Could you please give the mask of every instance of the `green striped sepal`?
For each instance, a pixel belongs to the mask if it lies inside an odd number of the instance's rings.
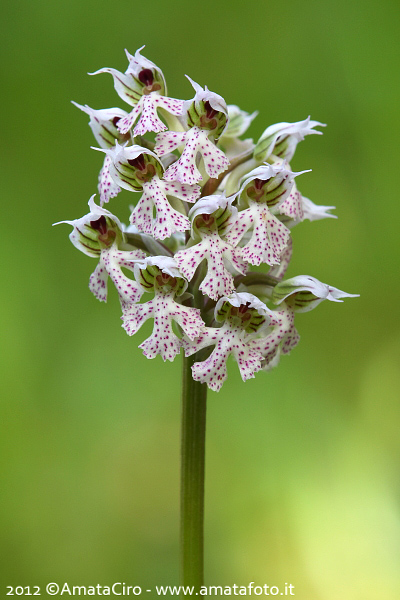
[[[267,160],[272,154],[280,158],[285,159],[290,162],[295,152],[298,142],[303,140],[306,135],[315,134],[322,134],[322,132],[312,129],[317,126],[326,126],[319,122],[310,120],[310,116],[305,120],[293,123],[280,123],[269,126],[261,136],[255,147],[253,156],[255,160],[262,162]]]
[[[269,321],[268,315],[271,312],[262,301],[252,294],[244,292],[239,293],[235,292],[230,296],[220,298],[215,308],[215,320],[219,322],[229,321],[236,326],[239,326],[248,333],[253,333],[257,331]]]
[[[121,187],[130,191],[138,192],[142,191],[144,184],[150,182],[156,174],[161,178],[163,174],[163,167],[161,162],[155,153],[147,149],[137,145],[127,146],[120,146],[117,141],[115,147],[106,149],[94,148],[93,149],[103,152],[112,159],[109,168],[110,174],[113,180]]]
[[[302,275],[281,282],[276,285],[272,294],[272,302],[278,305],[285,301],[285,303],[297,312],[308,312],[314,308],[325,299],[336,302],[342,302],[344,297],[358,297],[358,294],[349,294],[338,289],[323,283],[311,276]]]
[[[118,218],[107,210],[96,205],[94,201],[95,194],[90,199],[88,204],[90,212],[82,218],[70,221],[63,221],[54,224],[66,223],[72,225],[73,229],[69,237],[74,246],[85,254],[92,257],[99,257],[103,249],[111,247],[115,242],[118,246],[124,239],[124,235],[122,231],[122,226]]]
[[[175,296],[181,296],[185,291],[187,287],[187,282],[182,276],[178,269],[175,261],[172,257],[160,256],[153,256],[137,262],[134,267],[134,273],[136,281],[143,289],[144,291],[153,292],[169,293],[173,291]]]

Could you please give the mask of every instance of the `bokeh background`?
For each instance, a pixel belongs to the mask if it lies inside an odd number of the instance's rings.
[[[107,66],[126,70],[125,47],[132,53],[146,43],[146,55],[164,70],[172,97],[192,97],[185,73],[244,109],[260,112],[249,133],[256,138],[271,123],[313,118],[328,124],[323,136],[310,136],[299,146],[292,167],[314,170],[301,178],[300,191],[318,204],[335,205],[339,219],[303,224],[293,231],[295,255],[288,275],[309,274],[360,297],[338,305],[327,303],[296,319],[302,342],[274,371],[243,384],[233,363],[221,393],[209,393],[206,498],[206,579],[208,585],[292,584],[300,600],[393,600],[400,597],[399,443],[399,285],[398,268],[400,96],[398,47],[400,6],[396,0],[274,2],[266,1],[139,2],[120,0],[116,5],[90,0],[62,2],[15,0],[2,6],[1,40],[3,157],[1,163],[3,269],[2,273],[1,446],[1,590],[7,585],[43,585],[50,581],[80,585],[120,581],[144,587],[178,583],[178,546],[180,362],[147,361],[137,348],[149,329],[130,339],[120,327],[118,299],[112,289],[108,305],[98,303],[88,291],[87,280],[96,263],[71,247],[66,226],[51,228],[52,222],[81,217],[96,186],[101,157],[88,148],[93,142],[86,117],[68,102],[72,100],[95,107],[124,106],[114,93],[111,76],[87,77],[86,72]],[[126,191],[110,208],[127,221],[130,196]]]

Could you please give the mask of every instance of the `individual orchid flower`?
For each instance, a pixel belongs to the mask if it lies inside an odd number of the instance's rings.
[[[119,131],[123,134],[128,133],[140,115],[140,119],[133,131],[133,136],[142,135],[149,131],[160,132],[168,128],[158,117],[157,110],[161,109],[173,115],[181,115],[184,101],[166,97],[166,83],[162,72],[154,63],[142,56],[139,52],[146,46],[142,46],[133,56],[125,51],[130,64],[124,75],[115,69],[107,68],[102,69],[90,74],[109,73],[113,76],[115,89],[120,97],[129,104],[134,107],[130,114],[125,116],[118,124]]]
[[[155,256],[135,263],[134,269],[136,281],[144,291],[150,292],[154,291],[154,299],[142,304],[127,304],[123,306],[123,326],[129,336],[135,334],[148,319],[154,318],[154,325],[152,335],[139,346],[147,358],[153,358],[159,353],[164,360],[172,361],[179,352],[183,341],[173,332],[172,322],[176,322],[190,340],[199,336],[204,326],[199,309],[180,305],[175,298],[183,295],[188,283],[182,278],[173,257]]]
[[[242,110],[237,105],[228,105],[228,125],[219,140],[221,146],[228,158],[237,157],[255,147],[252,139],[240,140],[239,137],[245,133],[253,120],[258,114],[258,110],[250,114]]]
[[[90,116],[89,125],[98,144],[103,148],[110,148],[114,146],[117,141],[123,144],[129,141],[130,134],[124,135],[118,130],[117,125],[120,120],[127,115],[126,111],[116,108],[95,110],[87,105],[83,106],[73,101],[72,104]],[[100,197],[100,204],[102,205],[117,195],[121,191],[119,186],[113,180],[109,174],[111,158],[106,155],[99,176],[98,190]]]
[[[139,231],[153,236],[157,239],[163,240],[176,232],[183,232],[190,229],[190,222],[187,217],[171,206],[168,197],[174,197],[181,201],[192,203],[200,196],[200,188],[196,186],[191,186],[176,182],[171,182],[161,179],[163,172],[163,167],[157,155],[145,148],[135,145],[122,147],[117,142],[116,147],[104,150],[96,149],[106,153],[110,158],[110,174],[115,183],[121,187],[130,191],[142,192],[142,196],[131,214],[130,222],[135,225]],[[153,221],[153,206],[156,210],[156,217]]]
[[[207,267],[206,275],[198,288],[207,296],[216,301],[221,296],[227,296],[235,290],[234,280],[230,270],[234,272],[244,274],[247,268],[247,263],[242,260],[241,249],[235,248],[229,243],[220,238],[237,214],[237,209],[232,206],[233,197],[228,199],[223,195],[212,195],[201,198],[190,211],[189,215],[192,219],[192,236],[200,236],[200,241],[190,247],[174,254],[179,270],[190,282],[199,266],[205,259]]]
[[[272,301],[278,305],[285,301],[286,305],[290,306],[295,312],[307,312],[313,309],[325,299],[336,302],[343,302],[343,298],[350,297],[358,297],[358,294],[349,294],[327,284],[322,283],[314,277],[301,275],[279,282],[274,289],[272,296]]]
[[[212,345],[216,346],[211,354],[205,361],[195,363],[192,367],[193,380],[206,383],[209,388],[218,392],[227,377],[226,363],[229,356],[233,355],[238,364],[243,381],[254,377],[256,372],[261,369],[263,355],[251,346],[251,341],[256,333],[269,322],[269,315],[271,311],[253,294],[235,292],[228,297],[222,297],[218,302],[215,308],[215,320],[225,323],[219,328],[205,327],[198,337],[193,340],[183,340],[185,355],[189,356],[202,349]]]
[[[288,354],[298,344],[300,337],[294,325],[295,312],[309,312],[325,299],[340,303],[344,297],[355,297],[359,295],[349,294],[331,286],[319,282],[316,278],[309,276],[298,276],[279,283],[274,289],[272,295],[272,301],[279,306],[279,310],[270,311],[270,321],[268,330],[264,330],[257,339],[253,339],[250,343],[251,348],[261,353],[264,357],[262,365],[263,370],[269,370],[276,366],[279,362],[281,354]]]
[[[254,150],[254,158],[261,162],[265,161],[273,154],[278,157],[285,159],[290,162],[295,152],[298,142],[302,141],[306,135],[315,134],[321,135],[323,133],[313,128],[319,126],[326,126],[318,121],[312,121],[309,116],[306,120],[293,123],[280,123],[269,126],[263,133],[258,141]]]
[[[200,181],[202,176],[198,168],[197,161],[199,154],[202,158],[205,170],[209,177],[216,178],[229,167],[229,160],[222,151],[214,144],[223,132],[228,122],[228,112],[226,104],[222,97],[202,87],[188,77],[196,93],[193,100],[185,102],[186,117],[189,130],[184,132],[170,131],[157,134],[155,152],[160,156],[170,153],[180,146],[184,145],[183,151],[179,159],[169,166],[163,177],[169,181],[178,181],[182,183],[192,185]]]
[[[292,190],[294,178],[305,171],[294,173],[288,169],[287,163],[273,165],[266,164],[251,171],[244,180],[237,195],[239,199],[247,202],[248,208],[240,212],[235,222],[226,236],[227,241],[236,247],[247,231],[252,230],[250,238],[242,249],[243,259],[254,265],[260,265],[263,261],[269,265],[279,264],[280,258],[288,243],[290,231],[271,211],[278,211]]]
[[[133,272],[133,261],[145,258],[145,253],[139,249],[131,251],[120,249],[124,244],[124,235],[121,223],[114,215],[107,210],[96,205],[93,196],[88,201],[90,212],[82,218],[70,221],[63,221],[59,222],[72,225],[73,229],[69,237],[74,246],[86,255],[99,258],[99,262],[89,281],[89,288],[99,301],[107,302],[107,286],[108,276],[112,280],[118,292],[121,302],[139,302],[143,291],[138,284],[123,273],[122,267]]]

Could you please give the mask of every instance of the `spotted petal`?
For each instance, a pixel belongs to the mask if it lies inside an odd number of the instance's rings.
[[[173,292],[169,294],[156,293],[155,298],[144,304],[132,305],[124,310],[123,319],[123,326],[129,335],[136,333],[145,321],[150,318],[154,318],[154,325],[152,335],[139,346],[147,358],[153,358],[159,353],[164,360],[173,360],[180,350],[181,341],[172,330],[172,321],[176,321],[190,339],[197,337],[204,326],[199,309],[183,306],[174,301]]]
[[[248,343],[250,336],[241,328],[228,321],[219,329],[205,328],[199,337],[193,341],[184,340],[183,343],[185,351],[185,355],[189,356],[200,349],[212,345],[216,345],[210,356],[205,361],[195,363],[192,368],[193,379],[202,383],[206,383],[209,388],[215,391],[219,391],[227,377],[227,373],[226,362],[231,353],[237,361],[243,381],[254,377],[256,372],[261,368],[262,357],[261,353],[251,348]]]
[[[156,144],[154,149],[157,154],[161,157],[172,152],[181,145],[185,143],[186,137],[187,132],[167,131],[163,133],[159,133],[156,137]]]
[[[298,333],[294,326],[294,312],[283,305],[282,309],[278,311],[271,311],[270,315],[271,317],[270,327],[265,335],[260,338],[251,340],[249,343],[252,348],[262,354],[264,359],[262,364],[263,370],[269,370],[278,365],[281,353],[288,354],[297,344],[300,338]]]
[[[235,248],[220,238],[218,231],[211,231],[203,237],[201,241],[188,249],[182,250],[175,254],[175,259],[182,274],[190,281],[193,277],[196,270],[199,265],[203,260],[207,260],[207,273],[199,288],[202,292],[214,300],[218,300],[219,297],[231,294],[235,288],[232,274],[227,270],[226,266],[229,265],[233,270],[245,274],[247,265],[242,259],[240,249]]]
[[[268,275],[275,277],[279,281],[283,279],[291,260],[293,248],[292,242],[292,238],[290,236],[286,247],[280,256],[280,260],[278,265],[272,266],[268,272]]]
[[[241,211],[226,237],[227,241],[236,246],[240,241],[248,230],[252,229],[250,239],[242,249],[242,255],[244,260],[254,265],[260,265],[263,261],[269,265],[274,265],[279,264],[280,258],[288,243],[290,232],[269,210],[267,205],[263,204],[259,204],[249,201],[249,208]]]
[[[157,136],[157,141],[155,149],[157,153],[163,152],[164,150],[169,152],[183,140],[185,144],[181,157],[168,168],[163,177],[168,181],[179,181],[182,183],[191,185],[195,184],[201,180],[201,174],[197,167],[197,158],[200,153],[204,161],[205,170],[210,177],[217,178],[219,174],[225,171],[229,167],[229,162],[224,153],[207,137],[207,132],[197,127],[192,127],[190,130],[182,134],[178,132],[174,138],[175,132],[168,132],[168,135],[161,133],[162,137]]]
[[[151,181],[143,185],[143,193],[131,216],[130,222],[135,225],[140,232],[151,234],[157,239],[164,239],[171,236],[174,232],[183,232],[190,229],[190,222],[188,218],[176,210],[172,208],[167,198],[163,182],[155,176]],[[156,207],[156,218],[153,224],[153,207]]]
[[[110,248],[104,249],[101,251],[99,263],[95,270],[90,277],[89,283],[89,287],[93,294],[101,301],[107,302],[107,282],[108,276],[112,280],[122,302],[135,303],[139,301],[142,295],[143,291],[135,280],[129,278],[122,272],[122,267],[133,272],[134,268],[133,265],[134,261],[145,258],[145,253],[139,250],[135,251],[120,251],[115,244]]]
[[[99,174],[98,189],[100,197],[100,205],[102,206],[106,203],[112,198],[116,197],[120,193],[121,189],[115,182],[110,173],[110,167],[112,163],[111,157],[106,155],[105,160],[104,158],[103,166]]]
[[[141,117],[133,132],[133,136],[144,135],[148,132],[161,132],[167,129],[166,125],[160,120],[157,113],[157,109],[161,108],[169,113],[177,116],[182,113],[183,104],[183,100],[173,99],[158,95],[156,91],[147,95],[143,95],[139,102],[130,114],[118,123],[118,128],[121,133],[127,133],[131,128],[138,117],[141,113]]]
[[[299,192],[295,183],[293,183],[293,186],[289,195],[279,207],[279,213],[287,216],[292,219],[296,221],[300,221],[304,219],[303,204],[302,196],[300,192]]]

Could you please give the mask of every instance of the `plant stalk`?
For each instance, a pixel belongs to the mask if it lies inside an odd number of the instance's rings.
[[[204,359],[203,352],[199,352],[191,356],[183,358],[182,422],[181,435],[181,477],[180,558],[181,586],[194,586],[197,593],[203,584],[204,576],[204,560],[203,556],[204,540],[204,490],[205,456],[206,408],[207,385],[193,380],[191,368],[194,363]]]

